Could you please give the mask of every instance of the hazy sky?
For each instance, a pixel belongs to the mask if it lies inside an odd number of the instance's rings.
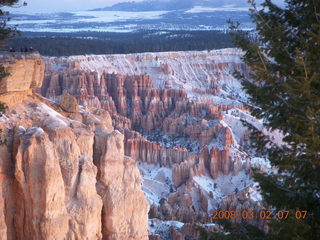
[[[28,6],[17,9],[14,9],[14,11],[25,12],[41,12],[64,11],[71,10],[73,11],[80,10],[84,10],[102,7],[109,6],[119,2],[131,1],[133,0],[25,0],[28,4]],[[143,0],[134,0],[137,2]],[[19,1],[23,2],[23,0]]]

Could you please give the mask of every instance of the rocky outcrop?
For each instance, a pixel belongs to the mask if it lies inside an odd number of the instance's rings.
[[[0,81],[0,93],[12,92],[19,91],[26,91],[30,89],[37,88],[41,87],[44,74],[44,64],[43,60],[39,54],[35,53],[3,53],[0,60],[0,63],[4,66],[5,70],[9,75]]]
[[[28,98],[28,96],[32,95],[32,91],[33,89],[41,87],[44,75],[44,62],[41,56],[37,53],[14,53],[2,52],[0,59],[0,63],[4,68],[8,75],[0,80],[0,102],[4,103],[9,107],[15,106],[17,104],[21,103]]]
[[[135,137],[131,137],[126,139],[125,150],[125,154],[139,161],[149,163],[159,164],[162,166],[171,166],[176,163],[180,163],[184,161],[191,155],[187,150],[180,147],[175,147],[171,149],[166,149],[158,144],[154,142],[149,141],[143,137],[139,134],[136,134]]]
[[[148,233],[146,227],[148,223],[146,217],[149,211],[147,201],[141,189],[141,178],[135,162],[130,158],[124,156],[123,135],[116,131],[110,134],[99,133],[95,136],[94,157],[94,161],[98,168],[98,191],[103,200],[104,205],[102,217],[103,231],[103,236],[107,239],[113,240],[124,239],[140,240],[147,239]]]
[[[210,151],[207,147],[203,148],[199,154],[187,154],[183,162],[179,162],[173,166],[173,181],[176,187],[177,187],[191,179],[195,176],[204,176],[206,172],[206,168],[209,171],[210,175],[213,179],[217,178],[219,173],[226,175],[232,174],[235,175],[241,170],[246,170],[247,165],[243,164],[240,159],[235,157],[231,157],[231,152],[230,147],[233,142],[228,138],[228,134],[226,134],[225,142],[223,144],[223,149],[219,149],[218,147],[213,147]],[[229,132],[228,128],[226,132]]]
[[[224,198],[221,204],[220,209],[223,211],[235,211],[238,216],[242,216],[231,221],[241,223],[249,223],[258,226],[262,228],[267,228],[266,219],[260,218],[260,211],[264,211],[265,207],[262,202],[256,199],[261,197],[255,186],[252,185],[247,187],[242,191],[230,195]],[[242,215],[244,212],[248,212],[253,210],[255,218],[248,218]]]
[[[1,94],[0,95],[0,102],[4,103],[9,108],[21,103],[27,99],[32,95],[32,89],[31,89],[27,91],[16,92],[12,92]]]
[[[60,101],[60,107],[65,111],[71,113],[77,113],[79,110],[77,99],[73,96],[67,93],[65,93],[61,96]]]
[[[6,239],[119,239],[121,235],[133,240],[147,239],[147,217],[148,205],[141,189],[141,179],[135,163],[132,159],[124,156],[123,135],[117,132],[113,132],[111,118],[108,113],[99,111],[83,112],[78,116],[72,115],[83,122],[70,119],[60,114],[47,105],[39,101],[38,97],[30,97],[27,101],[12,108],[0,120],[0,126],[3,130],[1,138],[7,143],[0,146],[0,192],[0,205],[5,213],[0,216],[0,233]]]
[[[81,139],[78,143],[71,137],[62,139],[61,149],[55,147],[54,142],[59,141],[59,138],[50,139],[50,135],[53,137],[51,132],[46,133],[42,128],[33,127],[16,133],[18,139],[14,139],[13,143],[20,142],[15,157],[14,180],[16,183],[16,188],[14,194],[17,198],[15,210],[14,226],[17,239],[61,239],[65,238],[76,239],[101,239],[101,221],[99,217],[101,213],[102,206],[102,202],[93,186],[96,184],[96,168],[93,164],[90,154],[90,152],[86,152],[81,149]],[[87,133],[86,140],[93,141],[92,135]],[[69,149],[72,143],[75,151]],[[69,153],[69,159],[66,159],[66,153]],[[66,131],[61,131],[57,135],[61,134]]]
[[[220,81],[218,85],[222,86],[221,82],[228,82],[232,77],[232,71],[237,70],[248,74],[248,68],[241,61],[242,51],[235,49],[221,49],[223,50],[203,51],[169,52],[155,53],[146,53],[128,54],[108,55],[86,56],[75,56],[67,58],[49,58],[51,71],[64,67],[70,70],[82,70],[96,72],[101,75],[105,72],[110,74],[115,73],[119,73],[125,75],[141,75],[146,73],[151,74],[157,88],[192,88],[201,90],[210,89],[212,85],[212,81],[215,82]]]
[[[182,233],[178,231],[175,227],[171,226],[169,229],[169,237],[170,239],[181,240],[185,240],[185,238]]]
[[[236,109],[244,113],[245,109],[238,100],[244,97],[240,83],[230,75],[235,69],[247,75],[248,70],[239,60],[240,54],[233,49],[208,52],[164,53],[104,56],[74,57],[59,59],[46,59],[46,72],[43,87],[32,92],[32,88],[41,86],[34,80],[27,80],[14,90],[10,81],[5,81],[4,91],[11,91],[0,95],[0,99],[13,103],[8,113],[0,119],[0,127],[4,129],[0,141],[7,144],[0,146],[0,208],[4,209],[4,215],[0,215],[0,233],[10,239],[68,239],[121,239],[142,240],[148,238],[147,223],[148,204],[141,188],[153,204],[148,216],[167,221],[180,221],[186,224],[168,228],[165,239],[198,239],[195,223],[210,223],[210,210],[214,208],[229,210],[241,205],[240,211],[255,204],[242,194],[248,193],[246,186],[253,183],[249,180],[251,161],[245,150],[249,141],[246,130],[238,130],[239,115],[227,113]],[[23,73],[14,76],[24,81]],[[255,159],[256,165],[260,165],[263,160]],[[145,180],[143,183],[136,162]],[[34,73],[35,79],[42,75]],[[32,93],[41,93],[44,98]]]
[[[190,179],[195,176],[198,176],[205,175],[205,171],[206,172],[204,163],[203,159],[199,159],[197,155],[191,155],[187,160],[179,164],[175,164],[173,167],[173,181],[176,187],[178,187],[185,183]]]
[[[7,114],[8,119],[1,119],[1,128],[7,130],[3,134],[9,144],[1,146],[1,161],[7,163],[7,167],[13,171],[1,170],[12,184],[6,186],[0,185],[10,190],[11,195],[2,194],[4,202],[9,201],[10,197],[16,200],[13,209],[4,208],[6,218],[11,211],[13,220],[2,226],[7,228],[7,239],[57,239],[70,238],[87,239],[85,238],[97,239],[101,238],[101,222],[100,218],[102,206],[102,201],[94,188],[97,170],[92,161],[92,152],[88,146],[93,145],[93,134],[89,132],[83,127],[69,127],[65,121],[54,116],[52,110],[41,103],[30,102],[26,105],[11,110],[17,113],[13,115]],[[28,116],[18,114],[23,109]],[[37,124],[33,123],[37,119]],[[19,125],[28,128],[19,127]]]
[[[1,60],[10,75],[3,79],[0,88],[1,93],[0,100],[8,104],[10,108],[0,119],[0,206],[3,212],[0,216],[0,235],[5,239],[115,239],[142,240],[148,238],[147,225],[148,204],[141,189],[141,176],[134,160],[124,155],[124,135],[114,131],[109,113],[101,109],[79,110],[77,99],[65,91],[58,97],[59,105],[33,93],[31,89],[41,87],[44,71],[44,65],[39,54],[31,54],[11,53],[3,56]],[[104,94],[102,89],[90,89],[89,93],[100,90],[100,94]]]
[[[174,188],[179,188],[193,181],[193,177],[209,175],[212,179],[217,179],[220,173],[226,175],[236,174],[247,167],[243,165],[241,158],[237,158],[235,153],[232,149],[235,142],[230,128],[223,123],[223,112],[235,107],[229,105],[217,104],[211,101],[194,101],[187,97],[187,92],[183,89],[157,88],[155,82],[150,76],[144,74],[140,75],[126,75],[113,73],[85,71],[77,69],[59,71],[55,73],[47,72],[45,83],[42,88],[42,94],[54,100],[59,98],[63,91],[75,96],[82,105],[102,108],[112,114],[113,124],[115,128],[125,134],[125,141],[124,154],[140,162],[172,168],[172,180]],[[186,188],[186,191],[179,190],[179,194],[167,196],[171,204],[161,204],[162,219],[170,220],[174,219],[187,222],[207,220],[209,207],[208,196],[199,189]],[[210,79],[210,91],[198,93],[205,94],[216,94],[219,90],[218,79]],[[168,66],[162,65],[165,75],[172,74],[172,70]],[[200,207],[192,208],[194,201],[199,201]],[[190,191],[196,191],[195,195],[190,196]],[[219,68],[225,68],[228,66],[219,66]],[[194,198],[198,194],[200,199]],[[193,211],[199,211],[196,215]]]

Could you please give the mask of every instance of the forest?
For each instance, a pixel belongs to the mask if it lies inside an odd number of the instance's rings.
[[[233,47],[231,36],[227,33],[222,31],[167,31],[146,30],[142,31],[123,33],[99,32],[54,33],[45,33],[23,32],[16,38],[8,42],[7,50],[12,49],[16,51],[31,47],[45,56],[66,56],[92,54],[122,54],[144,52],[186,51],[191,50],[207,50]]]

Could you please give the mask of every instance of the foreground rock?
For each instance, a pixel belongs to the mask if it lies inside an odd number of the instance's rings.
[[[116,131],[110,134],[107,134],[103,132],[97,133],[95,137],[94,156],[95,163],[98,168],[98,191],[103,200],[104,205],[102,217],[103,227],[103,235],[111,240],[126,239],[138,240],[143,239],[147,239],[147,233],[146,229],[147,223],[147,215],[149,210],[147,201],[141,189],[141,185],[142,179],[136,165],[135,161],[128,157],[124,157],[124,148],[123,143],[124,137],[120,132]]]
[[[147,239],[147,220],[148,204],[141,189],[141,179],[135,163],[132,159],[124,156],[123,135],[109,127],[111,123],[99,122],[99,117],[86,112],[80,113],[78,117],[90,125],[90,127],[78,121],[68,119],[34,97],[22,104],[16,106],[0,119],[0,126],[3,131],[1,138],[8,143],[0,145],[0,170],[1,174],[0,183],[0,201],[4,214],[0,216],[0,228],[1,236],[6,236],[4,239],[121,239],[120,235],[132,240]],[[94,126],[88,119],[95,119]]]
[[[141,178],[135,162],[130,158],[124,156],[124,136],[113,128],[111,116],[103,110],[95,109],[78,111],[78,105],[74,97],[66,94],[59,105],[33,93],[31,89],[41,86],[44,65],[38,55],[29,55],[16,59],[12,58],[13,62],[7,68],[13,74],[6,79],[1,87],[0,101],[7,103],[11,107],[0,119],[0,210],[0,233],[1,239],[33,239],[37,240],[46,239],[105,239],[116,240],[120,239],[137,240],[148,240],[147,224],[149,207],[141,188]]]

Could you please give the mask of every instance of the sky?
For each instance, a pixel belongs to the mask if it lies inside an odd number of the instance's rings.
[[[128,1],[130,0],[24,0],[27,2],[28,6],[27,7],[23,7],[16,9],[10,11],[13,12],[49,12],[70,11],[86,10],[90,9],[103,7],[110,6],[116,3]],[[143,0],[134,0],[137,2]],[[23,0],[19,1],[23,2]]]

